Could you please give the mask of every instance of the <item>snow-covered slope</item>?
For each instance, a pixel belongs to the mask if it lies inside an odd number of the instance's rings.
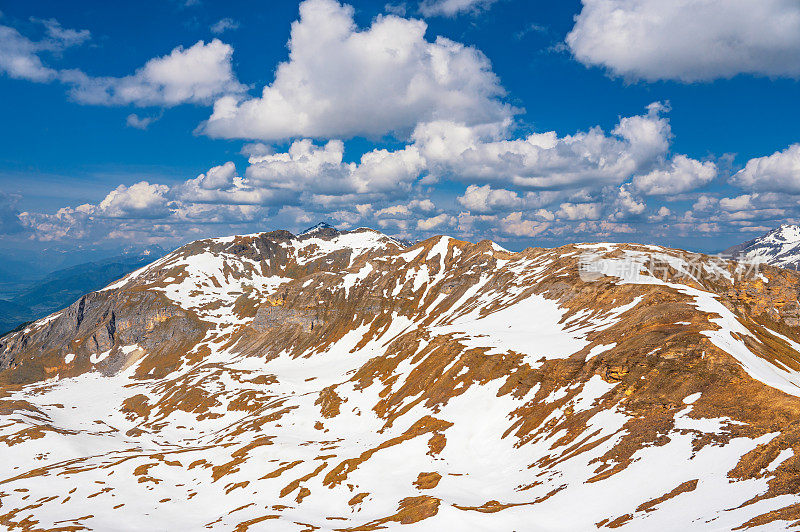
[[[777,530],[791,527],[799,520],[800,380],[798,274],[772,267],[748,273],[738,264],[653,246],[609,244],[568,246],[511,253],[490,242],[470,243],[439,236],[408,247],[373,230],[343,233],[324,227],[296,237],[284,231],[194,242],[14,335],[0,339],[0,524],[9,529],[178,530],[592,530],[617,527],[626,530]]]
[[[762,236],[726,250],[724,254],[735,257],[741,260],[757,261],[772,265],[795,270],[800,269],[800,226],[784,224]]]

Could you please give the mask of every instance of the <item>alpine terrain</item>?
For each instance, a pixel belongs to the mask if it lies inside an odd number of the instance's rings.
[[[800,273],[766,265],[759,267],[661,247],[630,244],[580,244],[512,253],[489,241],[470,243],[443,236],[408,245],[367,228],[346,232],[322,226],[298,236],[285,231],[195,241],[54,313],[0,340],[0,524],[11,530],[401,530],[574,531],[618,528],[622,530],[780,530],[800,527]],[[783,228],[772,235],[777,245],[789,238]]]
[[[768,232],[762,236],[749,241],[727,249],[722,254],[745,260],[756,261],[795,270],[800,269],[800,225],[783,224],[779,227]]]

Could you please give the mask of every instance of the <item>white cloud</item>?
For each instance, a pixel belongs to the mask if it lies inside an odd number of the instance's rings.
[[[514,212],[503,218],[499,221],[498,228],[504,234],[520,237],[534,237],[546,231],[551,225],[546,222],[536,222],[531,220],[523,219],[522,212]]]
[[[426,25],[423,21],[405,19],[393,15],[379,16],[368,29],[358,30],[353,19],[353,8],[331,0],[307,0],[300,4],[300,20],[292,24],[288,61],[279,65],[273,83],[265,87],[260,98],[240,100],[236,97],[223,97],[216,101],[213,112],[203,130],[212,137],[276,140],[298,137],[325,138],[347,138],[358,135],[376,137],[392,133],[406,135],[419,122],[440,119],[460,121],[471,125],[504,120],[511,114],[509,107],[498,100],[504,92],[487,59],[479,50],[439,37],[432,43],[425,39]]]
[[[712,223],[704,222],[697,225],[696,228],[699,231],[705,233],[715,233],[720,231],[720,226],[716,223]]]
[[[429,17],[438,15],[450,17],[462,13],[466,13],[470,12],[475,13],[481,10],[489,8],[496,0],[423,0],[420,4],[419,9],[422,14]]]
[[[411,210],[407,206],[403,205],[393,205],[379,210],[374,213],[375,217],[380,217],[384,216],[391,217],[403,217],[407,216],[411,214]]]
[[[567,202],[561,204],[559,210],[556,214],[559,218],[566,219],[571,221],[578,220],[596,220],[600,218],[602,213],[602,204],[598,203],[586,203],[576,204]]]
[[[358,163],[343,163],[344,144],[338,140],[329,141],[323,146],[317,146],[309,139],[294,141],[287,152],[251,157],[246,174],[251,184],[265,187],[299,191],[312,191],[316,194],[339,195],[350,193],[388,193],[400,190],[406,190],[419,175],[426,164],[414,146],[392,152],[382,149],[366,152]]]
[[[729,198],[721,198],[719,202],[720,208],[726,211],[737,211],[754,208],[753,201],[758,195],[753,195],[745,194],[737,197]]]
[[[403,149],[392,152],[385,150],[374,150],[363,155],[358,166],[354,170],[352,176],[353,185],[356,191],[361,193],[374,192],[386,192],[402,188],[407,188],[419,175],[426,166],[426,162],[421,156],[418,149],[414,145]]]
[[[76,30],[67,28],[63,28],[57,20],[52,18],[48,19],[38,19],[32,18],[31,20],[42,24],[49,39],[51,45],[50,49],[60,50],[65,48],[82,44],[91,38],[91,34],[89,30]]]
[[[747,189],[765,191],[800,193],[800,144],[794,144],[783,150],[764,157],[755,158],[748,161],[743,169],[738,172],[731,178],[730,182],[735,185]]]
[[[47,82],[55,80],[60,75],[58,71],[45,65],[39,56],[43,52],[51,52],[57,54],[69,47],[81,44],[90,38],[90,32],[86,30],[76,30],[63,28],[55,19],[42,20],[31,19],[44,25],[46,37],[39,41],[33,41],[19,33],[16,29],[0,24],[0,71],[13,78],[37,82]]]
[[[273,147],[266,144],[259,142],[254,143],[248,143],[244,144],[240,151],[241,154],[250,157],[259,157],[276,153]]]
[[[220,96],[242,93],[248,88],[238,82],[232,70],[232,47],[216,39],[208,43],[200,41],[188,48],[177,47],[168,55],[151,59],[133,74],[125,77],[93,77],[78,69],[54,69],[44,63],[40,56],[47,51],[56,56],[67,48],[82,44],[92,36],[89,31],[64,28],[54,19],[30,19],[43,25],[46,37],[39,41],[33,41],[12,27],[0,25],[0,72],[12,77],[37,82],[59,81],[70,86],[70,96],[79,103],[102,105],[172,106],[184,103],[209,104]],[[152,119],[139,119],[135,114],[128,118],[128,126],[144,129]]]
[[[137,129],[146,130],[149,126],[151,124],[161,118],[160,116],[140,116],[134,113],[127,115],[126,121],[126,125]]]
[[[577,224],[571,231],[575,233],[580,233],[591,234],[596,237],[607,237],[614,234],[625,233],[634,233],[637,231],[628,224],[605,221],[589,221]]]
[[[676,155],[667,167],[654,170],[647,174],[633,177],[633,183],[637,190],[647,195],[656,195],[677,194],[689,191],[706,185],[717,176],[717,168],[715,162],[701,162],[683,155]]]
[[[42,64],[37,54],[38,50],[36,44],[24,37],[16,30],[7,26],[0,26],[0,70],[13,78],[41,82],[49,81],[55,78],[57,72]]]
[[[628,185],[624,185],[617,190],[613,203],[609,202],[614,210],[610,217],[614,220],[622,220],[633,216],[637,216],[643,213],[646,208],[646,204],[638,198],[633,195]]]
[[[232,70],[231,60],[233,48],[217,39],[207,43],[200,41],[189,48],[177,47],[168,55],[151,59],[132,75],[120,78],[110,77],[91,77],[78,70],[64,71],[59,75],[63,81],[72,85],[71,95],[77,102],[99,105],[173,106],[184,103],[210,103],[214,98],[226,94],[239,93],[246,89],[237,80]]]
[[[688,82],[727,78],[740,74],[800,77],[800,3],[793,0],[583,0],[583,7],[572,30],[566,37],[567,44],[577,59],[586,65],[606,67],[613,74],[629,78],[650,80],[670,79]]]
[[[231,18],[226,17],[211,25],[209,30],[213,33],[218,35],[223,33],[228,30],[234,30],[239,27],[239,23]]]
[[[496,126],[470,127],[466,125],[447,121],[420,124],[413,133],[414,142],[427,161],[430,172],[456,178],[461,181],[485,183],[502,183],[526,189],[556,189],[581,185],[599,186],[622,183],[636,172],[651,167],[668,151],[670,139],[672,135],[668,120],[660,115],[666,108],[658,103],[648,106],[648,114],[622,118],[609,135],[596,126],[588,131],[560,137],[554,132],[534,133],[522,139],[501,140],[505,132]]]
[[[279,187],[261,186],[238,175],[234,162],[228,162],[222,165],[214,167],[193,179],[189,179],[175,190],[178,198],[183,202],[240,205],[283,205],[297,202],[297,195],[294,191]]]
[[[488,185],[481,186],[475,185],[469,185],[462,196],[456,198],[460,204],[472,212],[479,213],[489,213],[497,211],[507,211],[519,208],[523,205],[524,201],[516,192],[504,189],[493,189]]]
[[[318,146],[308,139],[293,142],[288,151],[250,158],[250,165],[245,173],[249,182],[258,186],[297,191],[302,191],[313,187],[316,193],[322,194],[348,191],[353,189],[347,178],[353,172],[355,165],[343,163],[344,144],[339,140],[331,140],[322,146]]]
[[[128,187],[120,185],[106,196],[91,213],[98,216],[112,218],[162,218],[169,214],[168,198],[166,196],[169,191],[169,187],[165,185],[151,184],[146,181],[142,181]]]
[[[430,231],[452,221],[452,219],[446,212],[431,218],[417,220],[417,229],[424,231]]]
[[[764,233],[769,231],[775,227],[763,226],[743,226],[739,228],[739,232],[745,232]]]
[[[235,165],[232,161],[225,164],[211,168],[204,174],[202,174],[195,180],[199,187],[208,190],[229,188],[232,184],[237,174]]]
[[[711,210],[717,206],[720,201],[716,198],[711,196],[705,195],[701,195],[693,205],[692,208],[694,211],[698,211],[702,212]]]
[[[334,211],[329,216],[338,222],[340,222],[335,226],[340,229],[349,229],[361,219],[361,215],[355,212],[343,210],[338,211]]]
[[[385,217],[401,218],[413,216],[416,213],[429,213],[436,210],[434,203],[429,199],[414,199],[405,204],[400,204],[392,205],[379,209],[372,214],[371,205],[357,205],[356,208],[362,216],[373,214],[376,218]]]
[[[669,208],[665,206],[661,206],[655,215],[648,216],[648,219],[653,222],[659,222],[663,221],[668,218],[672,214]]]
[[[431,200],[426,198],[421,200],[415,199],[409,202],[408,205],[410,209],[423,212],[430,212],[435,210],[435,204]]]
[[[95,207],[90,205],[82,205],[75,208],[69,207],[62,208],[53,214],[48,214],[28,212],[22,212],[19,216],[20,222],[33,233],[33,238],[40,241],[55,241],[68,238],[77,241],[88,237],[87,220],[89,216],[88,211]]]

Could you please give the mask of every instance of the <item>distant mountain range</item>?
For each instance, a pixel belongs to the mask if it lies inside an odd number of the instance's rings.
[[[82,295],[100,289],[113,281],[163,256],[166,252],[158,244],[145,247],[131,248],[116,256],[100,260],[85,263],[58,270],[34,281],[29,282],[16,290],[13,296],[7,299],[0,299],[0,336],[26,323],[45,316],[74,302]],[[21,265],[13,264],[16,272]]]
[[[771,265],[794,270],[800,269],[800,225],[783,224],[779,227],[770,231],[763,235],[754,239],[725,250],[722,254],[731,256],[740,260],[756,260]]]

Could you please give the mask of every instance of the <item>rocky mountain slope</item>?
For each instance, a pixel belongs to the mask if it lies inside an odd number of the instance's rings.
[[[800,523],[800,314],[798,273],[768,266],[756,271],[738,264],[650,245],[584,244],[511,253],[490,242],[469,243],[442,236],[407,246],[370,229],[344,233],[325,227],[297,237],[284,231],[199,241],[186,246],[0,341],[0,524],[11,530],[488,530],[780,530]]]
[[[730,248],[724,251],[722,254],[743,260],[758,261],[768,264],[794,270],[800,270],[800,226],[796,225],[785,224],[768,232],[762,236]]]
[[[144,266],[166,254],[160,246],[152,245],[141,248],[135,248],[116,256],[80,264],[52,272],[13,291],[13,295],[7,299],[0,299],[0,336],[22,324],[47,315],[68,305],[88,292],[96,290],[132,271]]]

